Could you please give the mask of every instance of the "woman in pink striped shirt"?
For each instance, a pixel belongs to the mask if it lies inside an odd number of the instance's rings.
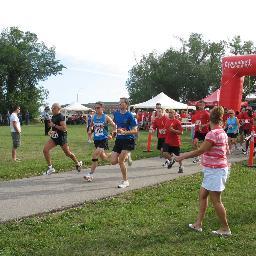
[[[223,107],[215,107],[210,114],[210,121],[211,131],[207,133],[204,141],[199,149],[189,152],[184,153],[179,156],[175,157],[175,161],[181,161],[188,158],[196,157],[202,154],[202,163],[204,176],[199,195],[199,211],[197,219],[194,224],[189,224],[190,228],[196,231],[202,232],[202,224],[208,204],[208,196],[210,196],[212,202],[215,210],[220,222],[221,226],[217,231],[212,231],[212,233],[216,235],[229,236],[231,233],[227,220],[225,208],[221,200],[221,193],[225,188],[225,184],[227,180],[229,172],[228,168],[227,153],[229,155],[228,138],[222,127],[222,122],[224,111]]]

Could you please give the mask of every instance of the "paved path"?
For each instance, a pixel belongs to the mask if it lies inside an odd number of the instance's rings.
[[[74,172],[75,171],[56,174],[49,176],[41,176],[11,181],[0,182],[0,222],[16,219],[33,215],[67,208],[84,203],[86,201],[99,199],[113,196],[126,191],[161,183],[182,176],[190,175],[200,171],[201,167],[197,164],[193,164],[191,159],[184,161],[184,174],[178,174],[178,164],[176,163],[171,169],[163,168],[162,165],[163,160],[158,158],[151,158],[135,161],[128,171],[130,187],[123,189],[118,189],[117,186],[120,181],[121,174],[118,166],[103,166],[98,168],[93,182],[87,182],[83,180],[82,175],[89,170],[84,170],[80,173]],[[240,156],[234,155],[230,161],[234,162],[242,160]]]

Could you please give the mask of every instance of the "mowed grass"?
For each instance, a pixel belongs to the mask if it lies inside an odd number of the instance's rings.
[[[228,238],[214,237],[211,232],[219,227],[218,220],[211,205],[207,212],[202,233],[198,233],[188,229],[187,225],[196,219],[198,204],[197,198],[201,182],[201,175],[197,174],[192,176],[179,178],[173,181],[123,194],[109,199],[86,203],[81,207],[40,217],[35,217],[3,224],[0,225],[0,255],[139,255],[235,255],[248,255],[253,256],[256,252],[256,212],[255,208],[256,188],[255,170],[246,168],[238,164],[233,166],[231,174],[226,190],[223,194],[223,201],[226,206],[230,225],[233,235]]]
[[[0,180],[7,180],[40,175],[48,168],[44,158],[42,151],[45,143],[49,140],[49,136],[44,136],[44,124],[34,124],[36,125],[22,126],[22,144],[20,148],[18,148],[17,153],[18,157],[22,159],[22,161],[18,163],[12,161],[11,156],[12,140],[11,142],[10,128],[5,126],[0,126],[0,159],[1,163],[0,168]],[[95,145],[87,143],[87,136],[85,126],[81,125],[70,125],[68,128],[68,142],[71,149],[78,159],[83,161],[85,167],[89,167],[91,163],[91,156]],[[156,149],[156,136],[153,137],[152,146],[153,152],[143,152],[147,146],[147,139],[148,133],[143,131],[139,133],[139,139],[136,148],[132,155],[134,160],[148,157],[157,156],[160,154]],[[74,169],[74,163],[67,157],[64,154],[59,146],[52,150],[52,158],[54,167],[57,172],[65,171]],[[191,141],[189,132],[185,132],[183,136],[183,150],[185,151],[190,148]],[[109,140],[109,147],[111,151],[113,147],[114,140]],[[104,163],[100,162],[100,164],[107,164],[109,163]]]

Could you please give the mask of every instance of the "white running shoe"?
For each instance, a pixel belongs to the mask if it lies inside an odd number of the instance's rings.
[[[125,188],[129,186],[129,181],[128,180],[124,181],[122,180],[120,184],[119,183],[118,188]]]
[[[166,160],[162,165],[162,167],[167,167],[169,164],[170,162],[167,158]]]
[[[76,169],[79,173],[80,172],[82,168],[82,163],[83,165],[82,161],[79,161],[77,165],[76,164]]]
[[[49,167],[47,171],[42,174],[44,175],[52,175],[50,174],[55,173],[55,170],[52,166],[50,169]]]
[[[131,156],[131,151],[130,153],[129,151],[127,160],[128,166],[131,166],[133,162]]]
[[[197,157],[195,157],[193,161],[193,163],[197,163],[201,160]]]
[[[92,181],[94,177],[93,174],[89,173],[88,173],[84,175],[84,179],[89,182],[93,182]]]

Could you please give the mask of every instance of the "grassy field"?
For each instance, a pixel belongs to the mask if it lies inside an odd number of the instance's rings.
[[[125,193],[119,196],[104,200],[87,203],[82,207],[40,217],[35,217],[0,225],[0,255],[127,255],[216,255],[253,256],[256,252],[256,218],[255,202],[256,194],[255,190],[256,184],[255,171],[238,165],[233,166],[228,186],[222,198],[227,209],[229,222],[233,235],[228,238],[213,237],[210,231],[218,228],[218,222],[212,207],[208,209],[202,233],[197,233],[188,229],[187,225],[195,220],[197,213],[197,200],[201,179],[200,174],[182,178],[153,187]]]
[[[0,126],[0,159],[1,163],[0,168],[0,180],[7,180],[25,177],[40,175],[47,169],[47,165],[44,159],[42,151],[45,143],[49,138],[48,136],[44,136],[44,124],[35,124],[37,125],[22,126],[22,144],[18,151],[18,157],[22,159],[22,161],[18,163],[11,161],[11,149],[12,145],[10,131],[9,127]],[[91,155],[95,145],[87,143],[87,137],[84,126],[80,125],[71,126],[68,127],[68,140],[71,150],[74,152],[78,159],[83,161],[85,167],[91,165]],[[146,149],[147,141],[147,137],[148,133],[140,131],[138,144],[135,151],[133,153],[133,159],[139,159],[147,157],[157,156],[159,153],[155,150],[156,140],[155,135],[152,143],[153,152],[147,153],[142,151]],[[59,172],[74,169],[74,165],[72,161],[64,155],[60,147],[58,147],[52,151],[52,158],[55,169]],[[188,150],[190,147],[190,140],[189,133],[185,133],[183,136],[183,150]],[[110,140],[110,149],[112,149],[114,141]]]

